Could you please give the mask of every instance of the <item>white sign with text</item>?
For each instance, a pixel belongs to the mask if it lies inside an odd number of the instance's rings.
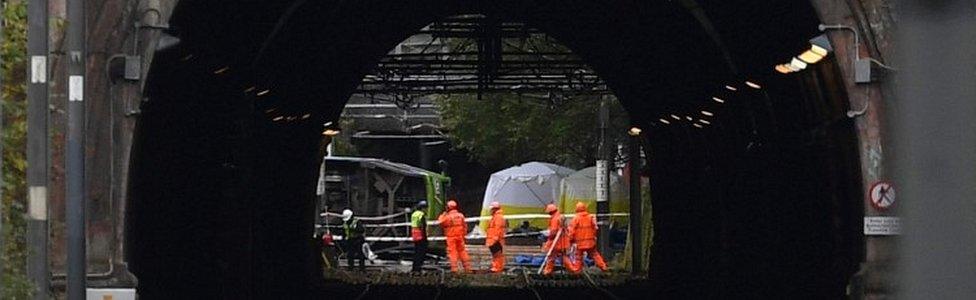
[[[901,232],[900,227],[900,217],[884,216],[866,216],[864,219],[864,235],[900,235]]]

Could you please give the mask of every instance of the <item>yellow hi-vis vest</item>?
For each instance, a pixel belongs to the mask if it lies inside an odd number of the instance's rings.
[[[411,236],[413,241],[417,241],[426,240],[426,215],[424,211],[420,210],[415,210],[411,215]]]

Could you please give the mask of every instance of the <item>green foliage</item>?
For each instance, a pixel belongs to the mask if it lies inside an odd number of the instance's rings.
[[[3,7],[4,35],[0,49],[3,61],[2,66],[3,83],[2,87],[3,111],[2,137],[3,149],[2,155],[3,163],[2,208],[2,228],[3,248],[2,255],[3,271],[0,275],[3,290],[0,299],[29,299],[32,288],[26,278],[26,259],[27,255],[25,207],[26,191],[25,171],[27,165],[25,156],[26,142],[26,43],[26,5],[24,1],[5,1]]]
[[[483,95],[479,101],[477,95],[444,95],[435,97],[443,120],[442,126],[456,148],[466,150],[471,158],[493,169],[500,169],[530,161],[542,161],[555,163],[575,168],[583,168],[594,164],[598,154],[599,136],[598,117],[601,95],[564,96],[555,91],[545,95],[492,93]],[[503,51],[525,53],[560,53],[571,54],[570,49],[544,34],[537,34],[527,38],[502,40]],[[617,144],[626,145],[626,131],[629,127],[629,120],[624,110],[615,97],[609,96],[610,123],[608,129],[608,152],[616,158]],[[453,52],[477,52],[477,43],[470,39],[448,39],[444,41],[451,46]],[[530,59],[552,59],[546,55],[508,58],[513,60]]]
[[[530,161],[545,161],[576,168],[592,165],[596,161],[599,142],[598,113],[600,104],[599,96],[584,96],[563,100],[558,103],[512,94],[487,94],[479,102],[474,95],[441,96],[437,100],[445,130],[456,148],[466,150],[472,158],[489,167],[498,169]],[[610,105],[611,123],[608,132],[609,150],[616,153],[616,144],[624,143],[625,133],[629,122],[621,106],[613,98]]]

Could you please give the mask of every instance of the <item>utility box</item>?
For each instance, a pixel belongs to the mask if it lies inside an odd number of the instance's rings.
[[[127,80],[137,81],[140,80],[142,72],[142,61],[141,56],[126,56],[125,61],[124,78]]]
[[[86,291],[86,300],[136,300],[136,292],[134,288],[88,288]]]
[[[855,83],[868,83],[875,82],[881,80],[884,75],[884,70],[874,65],[870,59],[859,59],[854,62],[855,79]]]

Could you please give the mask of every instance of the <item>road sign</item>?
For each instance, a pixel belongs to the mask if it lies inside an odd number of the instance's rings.
[[[884,181],[880,181],[871,186],[870,195],[871,205],[875,208],[882,211],[886,210],[895,204],[896,195],[894,187],[891,183]]]

